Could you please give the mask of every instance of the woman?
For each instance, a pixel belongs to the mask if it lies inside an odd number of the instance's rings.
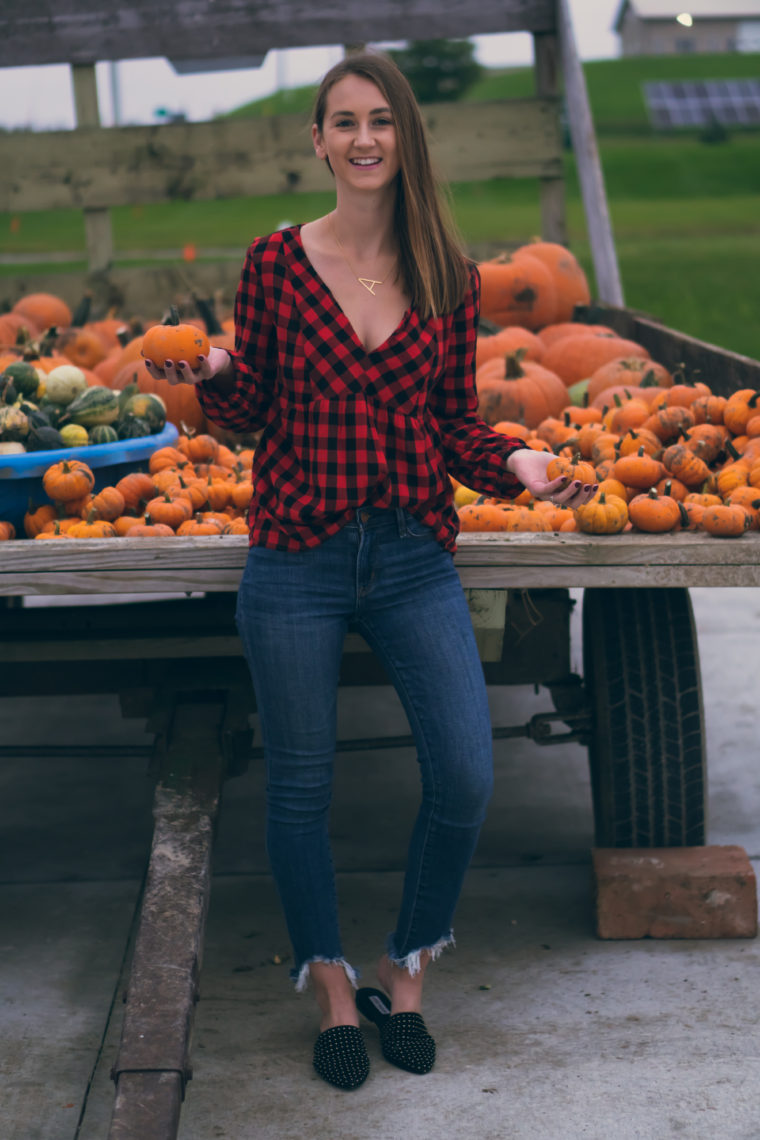
[[[370,1070],[358,1012],[378,1024],[385,1059],[409,1072],[428,1072],[436,1049],[420,1013],[426,967],[453,941],[452,917],[490,797],[492,782],[491,729],[483,675],[465,599],[452,558],[458,526],[448,472],[482,492],[511,497],[523,490],[573,507],[587,500],[595,488],[544,478],[549,456],[493,431],[477,416],[474,368],[479,288],[477,268],[464,257],[441,211],[418,107],[406,79],[387,57],[369,52],[348,57],[327,73],[317,94],[312,129],[316,156],[327,164],[335,180],[336,208],[324,217],[255,240],[249,249],[236,300],[236,352],[214,348],[194,373],[185,362],[168,362],[164,373],[172,383],[194,383],[207,416],[230,431],[264,430],[255,455],[250,550],[238,597],[237,621],[254,684],[267,759],[267,848],[293,945],[297,990],[310,978],[322,1016],[312,1063],[321,1077],[340,1088],[357,1088]],[[338,670],[346,629],[358,629],[384,663],[400,695],[416,739],[423,795],[411,841],[398,921],[376,969],[382,989],[360,988],[341,945],[327,823],[332,776]]]

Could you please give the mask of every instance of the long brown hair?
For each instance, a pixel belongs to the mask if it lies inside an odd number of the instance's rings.
[[[410,85],[401,71],[390,58],[377,52],[365,52],[347,56],[326,73],[316,95],[313,111],[313,121],[322,134],[328,94],[333,85],[349,75],[357,75],[374,83],[386,99],[393,115],[400,166],[395,207],[396,234],[399,244],[402,276],[413,303],[422,319],[449,313],[459,306],[470,283],[467,262],[443,192],[444,188],[433,172],[422,116]]]

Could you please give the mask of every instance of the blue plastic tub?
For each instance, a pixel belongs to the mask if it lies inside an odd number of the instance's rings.
[[[51,501],[42,486],[42,476],[50,465],[65,459],[80,459],[93,469],[96,490],[116,482],[129,472],[143,468],[147,470],[147,460],[157,448],[174,444],[180,434],[174,424],[167,422],[165,428],[158,434],[110,443],[9,455],[0,455],[0,520],[9,521],[13,524],[19,537],[23,537],[23,517],[31,500],[36,507]]]

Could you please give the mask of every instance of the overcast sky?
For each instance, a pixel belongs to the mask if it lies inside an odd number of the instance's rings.
[[[148,124],[160,121],[157,111],[183,112],[190,121],[201,121],[279,89],[317,81],[327,68],[343,56],[342,47],[270,52],[260,68],[179,77],[165,59],[123,61],[115,65],[97,64],[99,106],[103,125],[113,125],[116,113],[122,124]],[[65,65],[0,69],[0,128],[69,129],[75,125],[69,66]],[[618,54],[618,39],[611,28],[620,0],[570,0],[577,46],[582,59],[612,58]],[[505,35],[475,37],[477,58],[486,66],[510,66],[532,62],[532,38],[524,32]]]

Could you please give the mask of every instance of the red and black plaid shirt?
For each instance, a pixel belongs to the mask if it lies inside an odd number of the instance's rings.
[[[236,299],[235,385],[224,395],[208,381],[196,387],[204,411],[212,421],[233,432],[263,431],[253,462],[254,494],[250,509],[251,543],[291,551],[314,546],[338,531],[361,505],[408,509],[421,522],[432,527],[439,542],[453,553],[459,526],[448,472],[472,489],[504,497],[517,495],[522,486],[505,468],[506,458],[524,442],[495,432],[478,417],[474,367],[479,305],[479,276],[473,264],[470,289],[455,313],[422,322],[411,307],[395,330],[377,349],[366,351],[344,313],[306,256],[298,225],[255,240],[249,248]]]

